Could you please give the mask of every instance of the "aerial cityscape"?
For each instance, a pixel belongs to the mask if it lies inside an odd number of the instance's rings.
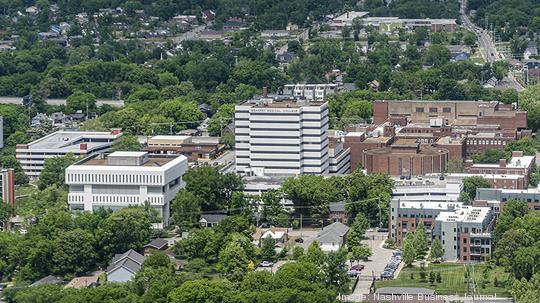
[[[540,2],[531,0],[103,0],[0,0],[0,303],[408,303],[540,303],[540,157],[540,29]]]

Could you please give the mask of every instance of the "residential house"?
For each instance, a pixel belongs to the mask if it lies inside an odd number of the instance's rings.
[[[144,246],[144,256],[149,256],[152,252],[157,251],[164,251],[169,247],[168,245],[168,241],[164,239],[160,238],[155,238],[157,239],[154,239],[149,243]]]
[[[100,271],[96,271],[98,272],[94,272],[92,275],[86,276],[76,277],[71,280],[64,288],[71,288],[80,289],[90,287],[95,287],[100,283],[98,282],[100,275],[104,272]]]
[[[144,261],[144,256],[131,249],[123,254],[118,254],[114,256],[111,262],[106,271],[107,275],[107,282],[126,282],[132,280],[133,278],[141,268]]]
[[[228,216],[224,214],[203,214],[200,219],[199,223],[201,227],[212,227],[220,222]]]
[[[51,276],[53,275],[49,275],[36,281],[29,285],[29,287],[33,287],[45,285],[56,285],[61,284],[63,283],[63,279],[61,277]]]
[[[287,65],[291,62],[297,57],[295,53],[287,51],[281,54],[276,54],[276,59],[278,62],[279,63],[283,65]]]
[[[277,248],[282,248],[288,240],[288,229],[286,228],[271,227],[267,229],[257,228],[255,232],[252,236],[253,238],[253,244],[261,248],[263,239],[270,238],[274,239]]]
[[[451,56],[451,61],[457,62],[458,61],[464,61],[469,60],[470,56],[471,55],[465,52],[459,52]]]
[[[335,222],[323,228],[324,229],[320,232],[315,240],[319,243],[321,250],[325,252],[334,252],[336,251],[345,244],[349,228],[348,226],[340,222]]]
[[[528,60],[532,59],[537,56],[538,56],[538,50],[536,44],[537,43],[530,41],[523,54],[523,58],[524,60]]]
[[[206,10],[202,12],[202,21],[207,24],[215,19],[216,13],[214,11],[210,10]]]
[[[27,8],[26,7],[25,11],[27,15],[37,15],[39,11],[39,9],[35,6],[31,6]]]
[[[346,202],[342,201],[343,202],[338,202],[330,203],[329,206],[329,221],[332,222],[338,222],[345,223],[347,219],[346,215],[346,211],[345,208]]]
[[[491,78],[484,82],[483,88],[493,88],[497,86],[498,82],[497,78],[493,77],[491,77]]]
[[[378,91],[380,87],[380,85],[379,81],[375,80],[368,82],[368,86],[374,91]]]
[[[238,31],[242,30],[246,28],[246,25],[242,18],[235,17],[237,18],[231,18],[224,22],[223,26],[223,30],[226,31],[230,31],[235,32],[233,31]]]

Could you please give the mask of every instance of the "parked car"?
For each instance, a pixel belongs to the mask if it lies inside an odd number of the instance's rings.
[[[348,271],[349,276],[352,277],[358,277],[356,276],[360,275],[361,272],[358,270],[352,270],[352,269]]]
[[[364,269],[366,267],[363,265],[360,264],[352,266],[350,270],[355,270],[360,271]]]
[[[268,261],[265,261],[261,262],[260,266],[263,267],[271,267],[275,264],[272,262]]]
[[[296,240],[295,238],[295,242],[299,243],[303,243],[305,241],[301,238],[297,238]]]

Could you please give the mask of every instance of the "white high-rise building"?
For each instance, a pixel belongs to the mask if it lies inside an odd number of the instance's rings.
[[[146,201],[156,210],[166,225],[170,217],[170,201],[174,199],[179,190],[185,186],[182,178],[188,168],[187,159],[184,155],[174,156],[150,155],[146,152],[115,152],[106,156],[102,154],[87,158],[72,165],[67,168],[65,182],[69,186],[68,203],[71,210],[79,210],[92,211],[99,208],[105,208],[116,210],[132,205],[143,205]]]
[[[236,106],[235,118],[236,160],[236,172],[250,176],[276,175],[329,174],[328,106],[326,102],[299,100],[293,98],[285,99],[278,99],[266,97],[261,97]]]

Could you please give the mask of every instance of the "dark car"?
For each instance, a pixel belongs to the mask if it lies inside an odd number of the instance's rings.
[[[351,267],[351,271],[352,270],[360,271],[364,269],[365,267],[364,265],[358,264],[359,265],[355,265]]]
[[[407,181],[408,180],[411,180],[411,176],[409,175],[405,177]]]
[[[299,243],[303,243],[305,241],[301,238],[297,238],[296,240],[295,238],[295,242]]]

